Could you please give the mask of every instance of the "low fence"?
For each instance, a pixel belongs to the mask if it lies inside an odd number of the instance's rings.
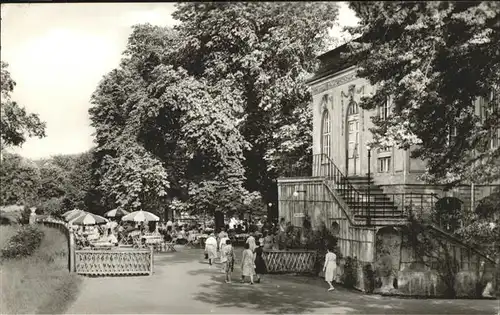
[[[148,250],[101,250],[76,250],[75,255],[75,263],[76,273],[81,275],[98,276],[136,275],[152,275],[153,271],[153,250],[152,248]]]
[[[121,249],[119,248],[107,250],[80,250],[76,248],[74,233],[70,230],[65,222],[50,217],[46,217],[37,220],[37,222],[49,227],[58,229],[67,236],[68,242],[68,268],[70,272],[75,272],[80,275],[99,276],[140,275],[152,275],[154,267],[153,263],[154,259],[154,253],[152,248],[146,250],[134,249]]]
[[[288,250],[284,251],[280,250],[271,250],[263,252],[263,258],[266,263],[268,273],[315,273],[316,251],[296,250]]]

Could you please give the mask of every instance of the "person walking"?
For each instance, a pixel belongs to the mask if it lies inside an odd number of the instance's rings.
[[[327,252],[327,253],[325,257],[325,261],[323,271],[325,276],[325,280],[329,285],[329,287],[328,291],[332,291],[336,289],[333,286],[334,275],[337,267],[336,264],[336,256],[332,249],[328,247]]]
[[[226,277],[225,282],[227,283],[231,283],[231,275],[233,267],[234,257],[234,251],[230,240],[228,239],[227,238],[226,243],[223,247],[222,252],[221,259],[225,273]]]
[[[260,284],[261,276],[261,275],[267,273],[267,268],[264,260],[262,256],[263,252],[263,247],[261,247],[259,242],[257,242],[256,245],[255,252],[254,250],[255,256],[254,254],[255,260],[254,259],[255,267],[255,271],[257,278],[256,282]]]
[[[221,272],[224,273],[225,273],[225,266],[226,256],[225,258],[226,253],[225,253],[224,249],[227,245],[227,240],[229,240],[229,237],[224,236],[220,241],[219,243],[220,259],[221,264],[222,262],[221,268]]]
[[[207,254],[210,267],[212,266],[212,262],[217,256],[217,241],[214,233],[211,233],[209,237],[207,239],[205,243],[205,253]]]
[[[255,233],[250,233],[249,237],[247,238],[246,243],[249,244],[249,248],[252,252],[253,253],[254,249],[255,251],[256,245],[256,241],[254,236],[252,235]]]
[[[250,251],[250,247],[249,243],[245,243],[244,248],[245,248],[242,254],[242,263],[241,261],[242,267],[242,278],[241,282],[244,283],[245,281],[245,277],[249,277],[250,279],[250,284],[254,284],[253,279],[255,268],[254,258],[254,254],[251,249]]]

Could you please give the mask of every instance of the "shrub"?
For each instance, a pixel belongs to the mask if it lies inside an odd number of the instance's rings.
[[[358,274],[357,276],[358,268],[358,261],[356,257],[353,258],[349,256],[347,258],[346,256],[346,261],[344,267],[344,285],[348,288],[354,288],[357,282]]]
[[[365,281],[365,289],[367,293],[373,293],[375,288],[375,273],[371,264],[372,263],[367,263],[363,268],[364,277]]]
[[[25,257],[31,255],[40,245],[43,238],[44,234],[41,230],[35,227],[27,226],[22,228],[10,239],[6,245],[6,247],[2,249],[2,258],[12,258]]]

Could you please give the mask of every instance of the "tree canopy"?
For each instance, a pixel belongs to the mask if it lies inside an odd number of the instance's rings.
[[[363,35],[350,44],[351,50],[348,55],[353,58],[359,68],[358,75],[377,87],[374,94],[362,100],[361,106],[366,109],[374,109],[383,104],[389,99],[392,104],[392,116],[386,119],[375,118],[375,143],[382,146],[396,146],[412,150],[413,157],[426,160],[428,164],[426,179],[451,185],[470,180],[477,182],[488,182],[500,178],[500,148],[498,144],[500,123],[500,12],[500,4],[494,1],[460,2],[435,1],[431,2],[371,2],[367,3],[351,2],[350,6],[360,19],[358,27],[350,28],[351,33]],[[479,97],[484,104],[484,110],[481,114],[474,111],[474,104]]]
[[[41,138],[45,136],[45,123],[40,120],[37,114],[27,113],[26,109],[11,99],[11,94],[13,91],[16,84],[7,69],[8,65],[5,61],[1,61],[1,75],[0,79],[1,89],[1,104],[0,123],[1,137],[0,150],[7,146],[18,146],[23,144],[26,140],[26,136],[32,137],[35,136]]]
[[[95,157],[96,167],[95,179],[104,195],[113,196],[113,202],[122,207],[153,209],[168,199],[183,203],[185,209],[232,210],[251,203],[256,197],[272,202],[276,195],[275,178],[290,164],[301,163],[306,167],[307,156],[311,150],[311,114],[307,107],[311,96],[304,82],[306,77],[316,69],[315,54],[326,44],[327,32],[337,17],[337,5],[330,3],[179,3],[173,17],[181,22],[175,29],[148,25],[139,25],[134,27],[120,66],[105,76],[92,96],[91,121],[96,130],[97,147]]]

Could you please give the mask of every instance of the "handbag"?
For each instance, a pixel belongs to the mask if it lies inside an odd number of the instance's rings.
[[[208,253],[204,253],[204,259],[208,259]]]

